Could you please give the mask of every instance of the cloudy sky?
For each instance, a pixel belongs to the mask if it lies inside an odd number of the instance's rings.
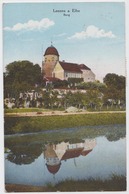
[[[4,46],[3,50],[4,54],[3,61],[4,59],[4,67],[11,62],[19,60],[28,60],[34,63],[38,63],[41,67],[43,55],[47,47],[51,45],[51,42],[57,49],[60,55],[60,60],[64,60],[68,62],[83,63],[90,67],[96,75],[96,78],[102,81],[103,77],[108,73],[114,73],[125,76],[125,4],[120,2],[115,3],[109,2],[108,3],[104,2],[97,3],[97,2],[70,3],[66,2],[67,3],[5,3],[3,7],[3,40]]]

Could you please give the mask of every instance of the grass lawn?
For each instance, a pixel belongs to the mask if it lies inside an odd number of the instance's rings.
[[[19,185],[7,184],[6,187],[5,186],[7,192],[52,192],[61,191],[65,192],[76,191],[125,191],[126,189],[126,177],[122,176],[115,176],[115,175],[109,180],[103,180],[105,181],[100,180],[96,180],[92,179],[88,180],[81,180],[77,181],[71,180],[66,180],[55,185],[49,184],[46,186],[45,187],[41,186],[40,187],[34,186]]]
[[[89,126],[103,125],[116,124],[125,124],[126,122],[126,114],[124,113],[111,113],[113,114],[108,113],[104,114],[105,113],[100,113],[98,114],[86,114],[80,115],[82,114],[74,115],[67,115],[59,116],[55,115],[51,116],[47,116],[43,117],[44,116],[38,117],[5,117],[5,124],[4,128],[5,130],[5,134],[22,133],[35,132],[39,132],[45,130],[53,130],[57,129],[74,127]]]
[[[52,110],[40,108],[14,108],[12,109],[5,109],[4,112],[7,113],[20,113],[33,112],[44,112],[45,110],[45,112],[49,111],[53,111]]]

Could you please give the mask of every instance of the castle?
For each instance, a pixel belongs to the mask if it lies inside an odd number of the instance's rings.
[[[83,82],[94,82],[95,80],[95,75],[89,67],[88,67],[84,64],[79,64],[62,61],[59,60],[59,56],[60,58],[58,51],[55,47],[51,45],[51,46],[47,48],[44,54],[44,58],[42,64],[42,72],[45,79],[49,81],[50,80],[58,79],[59,80],[67,80],[70,78],[82,78],[83,80]]]
[[[75,159],[79,157],[84,156],[84,157],[88,155],[93,150],[97,143],[96,144],[96,139],[86,139],[82,141],[84,142],[77,143],[61,142],[62,143],[52,144],[47,144],[43,153],[46,161],[46,166],[49,172],[53,174],[56,174],[59,170],[61,167],[61,165],[62,161],[66,161],[70,159]]]

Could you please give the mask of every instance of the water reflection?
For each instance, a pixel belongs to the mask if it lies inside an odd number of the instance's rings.
[[[79,143],[72,143],[74,144],[67,142],[63,142],[56,144],[47,144],[45,147],[45,151],[43,153],[46,161],[46,165],[49,172],[53,174],[56,174],[59,170],[61,166],[61,161],[66,161],[70,159],[75,158],[82,156],[87,156],[93,149],[96,145],[96,139],[85,139],[83,142]]]
[[[6,160],[7,158],[10,162],[20,165],[24,164],[29,164],[35,161],[35,159],[39,157],[42,152],[42,148],[40,144],[33,143],[35,144],[25,145],[18,145],[10,146],[8,150],[8,154]],[[6,149],[7,151],[7,148]]]
[[[122,175],[126,176],[126,138],[125,140],[126,133],[126,129],[125,125],[103,125],[105,126],[82,127],[84,128],[74,129],[61,130],[58,132],[49,132],[30,134],[20,134],[5,136],[5,183],[20,184],[37,185],[41,186],[45,185],[49,183],[54,184],[66,179],[80,180],[87,179],[110,179],[113,174],[121,176]]]
[[[27,165],[35,162],[35,161],[42,153],[50,143],[52,141],[51,145],[55,145],[57,148],[60,144],[60,154],[63,153],[63,142],[66,147],[75,146],[74,148],[81,143],[84,143],[85,139],[84,141],[81,140],[88,137],[91,139],[96,138],[100,136],[104,136],[109,140],[107,141],[113,142],[117,141],[121,138],[124,138],[126,135],[126,129],[125,125],[120,124],[122,125],[113,125],[93,126],[88,126],[80,128],[63,129],[58,131],[59,132],[46,132],[42,133],[26,134],[20,134],[5,136],[5,151],[6,153],[8,147],[8,152],[6,156],[8,161],[9,161],[18,165]],[[73,153],[70,153],[70,148],[69,151],[67,150],[66,154],[72,156]],[[57,156],[57,149],[54,149],[54,150]],[[60,158],[58,154],[58,159],[59,159],[61,163],[61,156]],[[84,149],[82,154],[80,155],[84,154]],[[77,155],[76,151],[75,153],[74,151],[75,155]]]
[[[104,136],[94,138],[78,139],[74,139],[65,141],[55,142],[54,143],[39,141],[40,142],[34,141],[33,143],[29,143],[24,141],[19,142],[16,146],[14,142],[10,140],[10,146],[6,146],[5,161],[5,183],[20,184],[37,185],[41,186],[45,185],[49,183],[54,184],[66,179],[72,179],[77,180],[82,179],[96,179],[98,178],[103,180],[105,179],[109,179],[113,174],[118,175],[126,175],[126,142],[125,138],[121,138],[117,141],[110,141]]]

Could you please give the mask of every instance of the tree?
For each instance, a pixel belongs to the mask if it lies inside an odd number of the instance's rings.
[[[104,100],[106,104],[110,99],[110,103],[111,105],[115,104],[120,105],[122,102],[124,105],[125,101],[125,78],[124,76],[120,76],[116,74],[112,74],[110,73],[105,76],[104,80],[103,80],[107,87],[107,88],[104,93]]]
[[[7,65],[6,69],[6,73],[4,75],[4,85],[5,97],[13,97],[17,98],[20,92],[23,92],[34,89],[34,87],[41,84],[42,77],[40,65],[36,64],[35,65],[29,61],[16,61]]]
[[[104,82],[107,86],[108,87],[112,87],[116,89],[120,90],[124,88],[125,88],[125,77],[124,76],[120,76],[116,74],[112,73],[113,74],[110,73],[106,75],[103,80]]]
[[[43,102],[44,108],[49,108],[50,106],[50,91],[45,91],[47,90],[43,91],[42,96],[43,94]]]
[[[105,90],[106,86],[104,83],[101,83],[97,81],[95,82],[83,82],[78,84],[77,87],[78,89],[82,89],[89,90],[90,89],[95,90],[96,89],[100,91],[101,92],[103,92]]]
[[[67,106],[65,107],[70,106],[74,106],[78,108],[80,108],[82,105],[83,104],[82,99],[82,94],[79,92],[72,93],[70,90],[64,97],[64,101]]]
[[[68,83],[71,88],[75,88],[77,84],[83,82],[83,78],[68,78]]]
[[[86,96],[86,101],[87,105],[91,108],[95,108],[96,110],[97,107],[101,108],[102,104],[102,95],[101,97],[102,93],[100,92],[98,91],[100,90],[94,89],[96,90],[90,89],[88,91],[87,89]]]

